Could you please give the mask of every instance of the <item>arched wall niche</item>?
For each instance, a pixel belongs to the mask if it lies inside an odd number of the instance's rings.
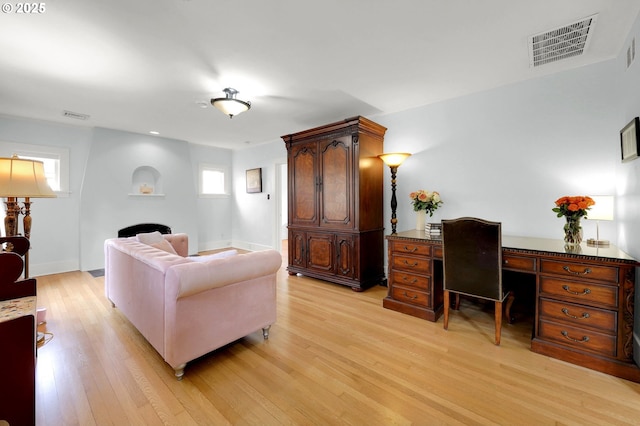
[[[151,166],[139,166],[132,172],[132,180],[131,195],[156,196],[160,196],[164,195],[163,187],[162,176],[158,170]]]

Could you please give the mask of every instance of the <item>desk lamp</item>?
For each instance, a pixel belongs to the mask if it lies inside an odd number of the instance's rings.
[[[391,185],[392,189],[391,206],[392,214],[391,218],[392,230],[392,235],[396,233],[397,218],[396,213],[397,206],[396,191],[396,180],[397,168],[412,154],[406,153],[389,153],[385,154],[377,155],[382,161],[390,167],[391,171]]]
[[[599,236],[599,220],[605,220],[609,221],[613,220],[614,202],[614,196],[590,196],[596,202],[590,209],[587,216],[588,219],[596,220],[596,239],[591,238],[587,240],[587,245],[594,247],[605,247],[610,245],[609,240],[601,240]]]

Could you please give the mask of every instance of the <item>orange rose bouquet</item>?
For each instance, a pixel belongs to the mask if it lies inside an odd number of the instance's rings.
[[[555,203],[556,207],[551,210],[557,213],[557,217],[567,216],[576,219],[586,216],[591,206],[595,205],[595,201],[591,197],[585,196],[565,196],[558,199]]]

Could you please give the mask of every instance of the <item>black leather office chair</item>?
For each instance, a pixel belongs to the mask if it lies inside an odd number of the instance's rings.
[[[467,217],[442,221],[444,288],[444,328],[448,329],[450,303],[450,293],[456,294],[456,309],[459,305],[459,294],[495,301],[495,344],[500,345],[503,303],[510,293],[503,288],[502,271],[501,223],[488,221],[482,219]]]
[[[135,236],[140,233],[147,233],[157,231],[163,234],[171,234],[172,232],[170,227],[165,225],[152,223],[143,223],[123,228],[118,231],[118,238],[129,237]]]

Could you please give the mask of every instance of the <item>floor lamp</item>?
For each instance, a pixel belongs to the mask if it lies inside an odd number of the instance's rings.
[[[23,230],[25,238],[30,239],[32,218],[30,214],[31,206],[30,198],[55,198],[56,194],[49,186],[45,177],[43,162],[34,160],[22,159],[15,155],[10,158],[0,158],[0,197],[6,198],[6,216],[4,220],[5,235],[9,237],[19,235],[18,230],[19,226],[18,219],[20,214],[24,214],[23,223]],[[25,278],[29,278],[29,251],[25,255]],[[22,202],[18,200],[24,198]]]
[[[391,205],[392,214],[391,218],[392,230],[392,235],[396,233],[397,218],[396,213],[397,206],[396,191],[396,176],[398,167],[403,163],[405,159],[412,155],[408,153],[388,153],[386,154],[382,154],[378,156],[384,163],[390,167],[391,171],[391,186],[392,190]]]

